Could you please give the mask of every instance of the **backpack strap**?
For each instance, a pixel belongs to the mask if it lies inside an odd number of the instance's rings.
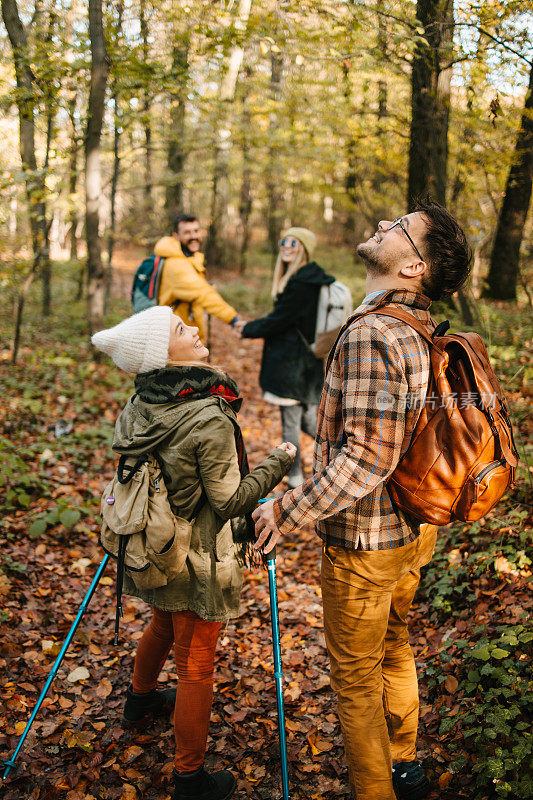
[[[369,314],[377,313],[381,315],[388,316],[404,322],[411,326],[423,338],[427,341],[430,346],[434,345],[434,340],[431,334],[425,325],[421,322],[412,314],[396,307],[386,305],[372,308],[358,315],[357,320]]]
[[[139,470],[146,461],[148,456],[145,454],[138,458],[135,464],[131,466],[126,463],[128,456],[124,455],[120,456],[119,462],[117,466],[117,480],[123,485],[127,484]]]
[[[118,645],[119,627],[120,619],[123,615],[122,605],[121,603],[123,584],[125,558],[127,542],[130,537],[128,536],[120,536],[117,560],[116,598],[116,612],[114,638],[114,646]]]
[[[349,317],[341,328],[332,347],[327,358],[325,372],[329,370],[339,341],[344,333],[352,324],[352,323],[369,314],[381,314],[392,317],[405,322],[418,332],[430,345],[434,345],[434,341],[431,334],[423,323],[422,323],[413,315],[401,309],[388,305],[387,302],[396,290],[393,289],[386,293],[376,304],[361,312],[355,312]],[[437,332],[436,328],[433,335]],[[437,335],[441,335],[440,331]]]

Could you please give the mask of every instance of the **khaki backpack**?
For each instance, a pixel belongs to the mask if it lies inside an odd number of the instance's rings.
[[[117,643],[119,619],[122,614],[121,601],[124,569],[138,588],[144,590],[162,587],[175,578],[185,566],[191,539],[193,522],[175,515],[171,509],[161,469],[153,455],[144,455],[130,465],[126,456],[121,456],[114,477],[104,490],[101,502],[102,526],[100,540],[105,551],[117,560],[117,608],[115,630],[115,643]]]
[[[368,314],[376,313],[400,320],[408,324],[422,336],[429,345],[430,375],[426,398],[409,445],[387,483],[388,492],[394,504],[409,515],[422,522],[442,525],[454,520],[473,522],[488,513],[513,483],[518,460],[507,403],[491,366],[483,340],[474,332],[447,334],[448,321],[439,324],[432,333],[413,315],[402,309],[386,305],[387,294],[380,300],[386,302],[350,318],[348,324]]]

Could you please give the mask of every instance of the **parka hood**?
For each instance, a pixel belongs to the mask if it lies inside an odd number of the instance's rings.
[[[196,252],[191,256],[185,256],[182,250],[180,241],[173,236],[163,236],[156,244],[154,250],[155,255],[164,258],[178,258],[182,259],[186,258],[194,263],[195,267],[203,271],[204,254],[200,252]]]
[[[318,265],[314,260],[305,265],[292,276],[291,280],[318,285],[328,285],[334,282],[335,278],[325,272],[323,268]]]
[[[163,236],[156,244],[154,250],[155,255],[165,258],[172,257],[185,257],[182,251],[180,242],[174,236]]]

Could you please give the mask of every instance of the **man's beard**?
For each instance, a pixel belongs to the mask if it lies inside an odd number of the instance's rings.
[[[369,241],[360,243],[356,249],[358,254],[362,259],[365,264],[368,274],[372,276],[380,276],[388,274],[389,270],[387,263],[380,259],[376,251],[376,246]]]
[[[193,240],[195,239],[191,240],[186,244],[182,243],[182,251],[184,255],[188,257],[194,255],[195,252],[198,252],[200,243],[199,240]],[[198,244],[198,248],[194,249],[192,249],[187,245],[196,244],[194,243]]]

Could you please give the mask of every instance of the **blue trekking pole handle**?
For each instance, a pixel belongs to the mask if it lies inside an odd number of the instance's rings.
[[[269,586],[271,621],[273,640],[274,672],[275,679],[281,763],[282,795],[282,800],[290,800],[289,790],[288,767],[283,695],[283,677],[280,640],[279,621],[276,581],[276,547],[263,557],[267,567]],[[268,498],[259,501],[259,503],[267,502]]]
[[[25,728],[20,738],[12,758],[4,763],[6,768],[3,776],[3,780],[7,778],[11,770],[15,765],[15,761],[27,736],[45,697],[58,670],[75,633],[81,619],[89,604],[91,599],[109,560],[110,556],[106,553],[95,575],[87,593],[81,604],[76,617],[73,623],[62,647],[50,672],[47,680]]]

